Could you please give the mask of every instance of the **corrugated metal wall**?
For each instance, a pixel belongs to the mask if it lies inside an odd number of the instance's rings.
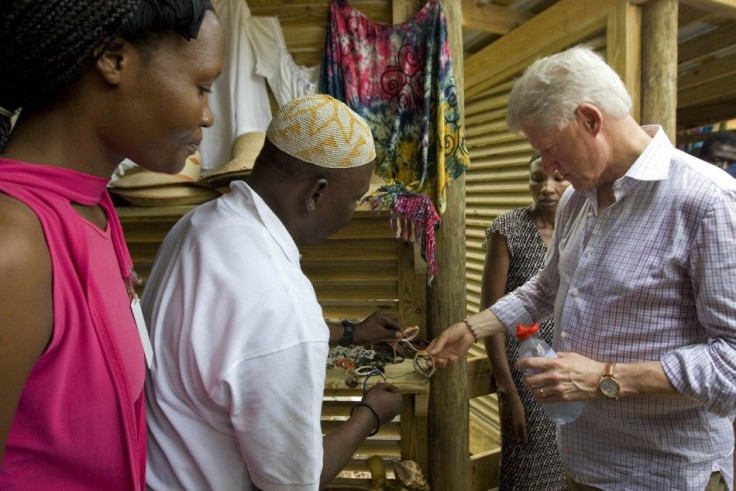
[[[531,149],[524,136],[512,133],[508,129],[505,120],[508,98],[513,82],[509,80],[495,86],[466,101],[466,137],[472,164],[466,179],[466,258],[467,306],[469,314],[479,311],[481,279],[485,255],[482,246],[486,229],[495,217],[507,211],[531,203],[528,188],[528,161]]]
[[[532,149],[524,135],[512,133],[505,122],[509,94],[515,78],[519,76],[522,70],[512,76],[476,94],[466,95],[465,109],[466,139],[472,163],[466,178],[466,258],[467,310],[470,315],[479,311],[482,273],[485,255],[482,246],[485,236],[485,231],[495,217],[505,212],[532,202],[528,187],[529,168],[528,164]],[[589,39],[586,43],[605,55],[605,34]],[[492,75],[490,68],[488,76]]]

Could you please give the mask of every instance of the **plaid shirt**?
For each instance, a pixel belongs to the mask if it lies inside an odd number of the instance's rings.
[[[558,429],[560,452],[574,480],[603,489],[704,489],[712,471],[722,471],[727,482],[732,484],[734,437],[731,423],[736,405],[736,181],[721,170],[674,148],[660,127],[648,127],[653,140],[624,176],[614,183],[615,204],[598,214],[596,190],[585,192],[568,189],[559,205],[555,235],[540,274],[491,308],[507,327],[544,318],[555,310],[555,347],[561,351],[573,351],[599,361],[638,362],[659,360],[671,384],[684,398],[631,397],[613,401],[600,398],[588,403],[580,419]]]

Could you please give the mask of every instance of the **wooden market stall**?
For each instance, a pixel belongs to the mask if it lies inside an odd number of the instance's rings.
[[[405,325],[425,325],[425,266],[412,244],[397,241],[386,216],[373,215],[365,203],[356,213],[351,223],[324,243],[301,248],[303,269],[313,283],[325,316],[328,320],[361,319],[376,311],[395,313]],[[383,426],[377,435],[368,439],[357,451],[342,474],[335,480],[335,485],[360,485],[366,487],[370,484],[366,460],[373,455],[383,457],[388,470],[393,459],[411,459],[426,470],[428,444],[426,426],[429,385],[426,378],[414,372],[411,359],[403,364],[386,366],[386,375],[389,381],[398,387],[405,397],[398,420]],[[161,206],[157,207],[117,207],[136,269],[144,281],[144,286],[160,243],[168,231],[193,206]],[[328,369],[322,416],[323,431],[329,431],[348,417],[350,408],[361,395],[361,387],[349,388],[346,384],[346,372],[341,369]],[[372,378],[369,387],[377,382],[379,378]]]
[[[448,20],[456,82],[465,114],[466,136],[471,158],[471,170],[449,188],[448,207],[436,240],[440,273],[430,288],[426,288],[425,267],[414,245],[397,241],[386,216],[372,215],[367,207],[360,209],[352,223],[325,243],[304,249],[304,268],[329,319],[362,318],[378,309],[397,314],[405,325],[419,325],[428,337],[478,309],[483,258],[481,244],[485,229],[495,216],[529,202],[527,187],[527,163],[530,147],[522,135],[510,133],[504,121],[508,95],[514,80],[534,59],[582,42],[598,48],[621,75],[635,100],[635,114],[640,121],[661,123],[678,146],[702,140],[691,128],[736,118],[736,0],[442,0]],[[400,418],[368,442],[351,461],[349,471],[365,468],[366,458],[377,453],[387,459],[412,458],[421,464],[434,490],[489,489],[496,486],[498,459],[498,417],[495,399],[489,394],[489,367],[480,344],[472,350],[467,362],[434,375],[430,385],[407,384],[402,389],[407,396]],[[313,66],[320,63],[324,42],[328,0],[246,0],[253,16],[278,16],[288,50],[298,65]],[[123,207],[119,209],[134,261],[145,278],[163,235],[190,206],[149,208]],[[409,18],[423,6],[422,0],[351,0],[352,4],[372,20],[383,23],[399,23]],[[325,429],[346,415],[348,402],[357,394],[341,388],[342,376],[330,374],[323,415]],[[341,478],[336,484],[368,486],[369,480]]]

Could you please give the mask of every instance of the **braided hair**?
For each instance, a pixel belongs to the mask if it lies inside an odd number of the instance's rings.
[[[45,107],[58,100],[70,90],[94,64],[117,35],[142,45],[151,40],[150,34],[171,31],[178,32],[188,40],[196,38],[207,10],[215,10],[209,0],[0,0],[0,66],[4,67],[0,80],[0,121],[0,152],[4,151],[10,135],[11,120],[8,114],[20,109],[31,110]]]

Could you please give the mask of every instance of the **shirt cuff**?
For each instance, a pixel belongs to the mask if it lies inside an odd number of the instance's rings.
[[[515,328],[517,324],[528,325],[533,324],[533,319],[526,310],[521,302],[512,295],[507,295],[496,302],[490,309],[498,318],[501,322],[512,335],[516,334]]]
[[[671,384],[680,394],[698,401],[709,411],[723,417],[733,413],[733,392],[724,391],[723,386],[730,383],[724,380],[725,376],[712,369],[713,364],[708,355],[706,346],[697,346],[679,348],[664,354],[660,359],[663,371]]]

